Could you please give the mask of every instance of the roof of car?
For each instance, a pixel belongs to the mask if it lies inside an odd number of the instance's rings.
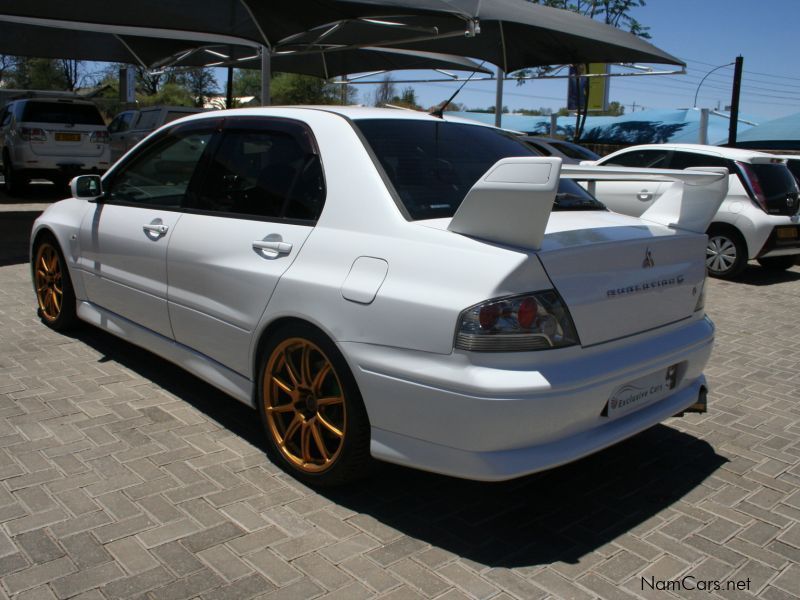
[[[441,122],[443,120],[423,111],[386,108],[355,106],[321,105],[302,105],[298,106],[275,106],[232,109],[224,112],[231,115],[248,116],[277,116],[286,109],[319,111],[337,114],[352,120],[377,119],[394,119],[417,120]],[[452,117],[445,113],[445,121],[463,123],[477,126],[490,127],[489,125],[458,117]],[[210,111],[183,118],[181,121],[206,118],[218,116],[220,111]]]
[[[633,146],[623,149],[625,151],[645,149],[664,150],[683,150],[697,153],[721,156],[736,160],[746,160],[753,157],[764,157],[775,156],[752,150],[709,145],[693,144],[670,144],[650,144]]]

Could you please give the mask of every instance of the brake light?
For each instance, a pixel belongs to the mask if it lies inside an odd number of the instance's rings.
[[[747,190],[753,200],[755,200],[764,211],[768,213],[767,201],[759,180],[753,168],[747,163],[736,161],[736,165],[738,166]]]
[[[45,132],[42,128],[37,128],[21,127],[19,131],[20,138],[24,141],[35,142],[44,142],[48,139]]]
[[[90,143],[109,143],[110,137],[109,132],[105,130],[100,130],[92,133],[89,139]]]
[[[566,307],[557,293],[553,289],[490,300],[471,307],[461,313],[456,334],[455,347],[462,350],[484,352],[529,351],[571,346],[579,343],[574,324]]]

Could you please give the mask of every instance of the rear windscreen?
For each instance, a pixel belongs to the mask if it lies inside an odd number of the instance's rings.
[[[98,110],[94,105],[86,104],[76,104],[56,102],[27,102],[24,109],[22,121],[26,122],[60,124],[91,125],[101,125],[105,124]]]
[[[452,217],[469,191],[479,178],[500,159],[510,157],[539,156],[536,152],[515,136],[489,127],[442,121],[427,121],[407,119],[365,119],[356,122],[412,220]],[[604,210],[603,205],[571,181],[562,180],[553,210]]]

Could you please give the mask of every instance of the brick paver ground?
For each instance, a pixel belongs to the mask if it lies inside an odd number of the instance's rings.
[[[616,447],[569,466],[501,485],[468,482],[387,466],[370,481],[345,489],[317,492],[298,484],[266,460],[252,411],[156,357],[89,327],[70,336],[56,334],[37,322],[27,265],[0,266],[0,598],[54,598],[247,599],[374,598],[508,599],[571,598],[758,598],[777,600],[800,595],[800,267],[772,279],[753,266],[739,283],[711,282],[707,306],[718,327],[717,346],[707,371],[712,387],[709,414],[670,420]],[[686,576],[692,581],[749,581],[749,591],[651,591],[642,579],[657,585]]]

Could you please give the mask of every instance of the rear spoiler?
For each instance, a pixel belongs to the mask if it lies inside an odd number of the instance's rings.
[[[501,244],[538,250],[542,243],[561,177],[582,181],[614,180],[670,181],[674,184],[639,218],[673,228],[704,233],[725,197],[728,189],[728,172],[725,168],[707,167],[684,170],[671,170],[573,165],[563,165],[559,157],[512,157],[502,159],[493,165],[470,189],[448,226],[450,231]]]

